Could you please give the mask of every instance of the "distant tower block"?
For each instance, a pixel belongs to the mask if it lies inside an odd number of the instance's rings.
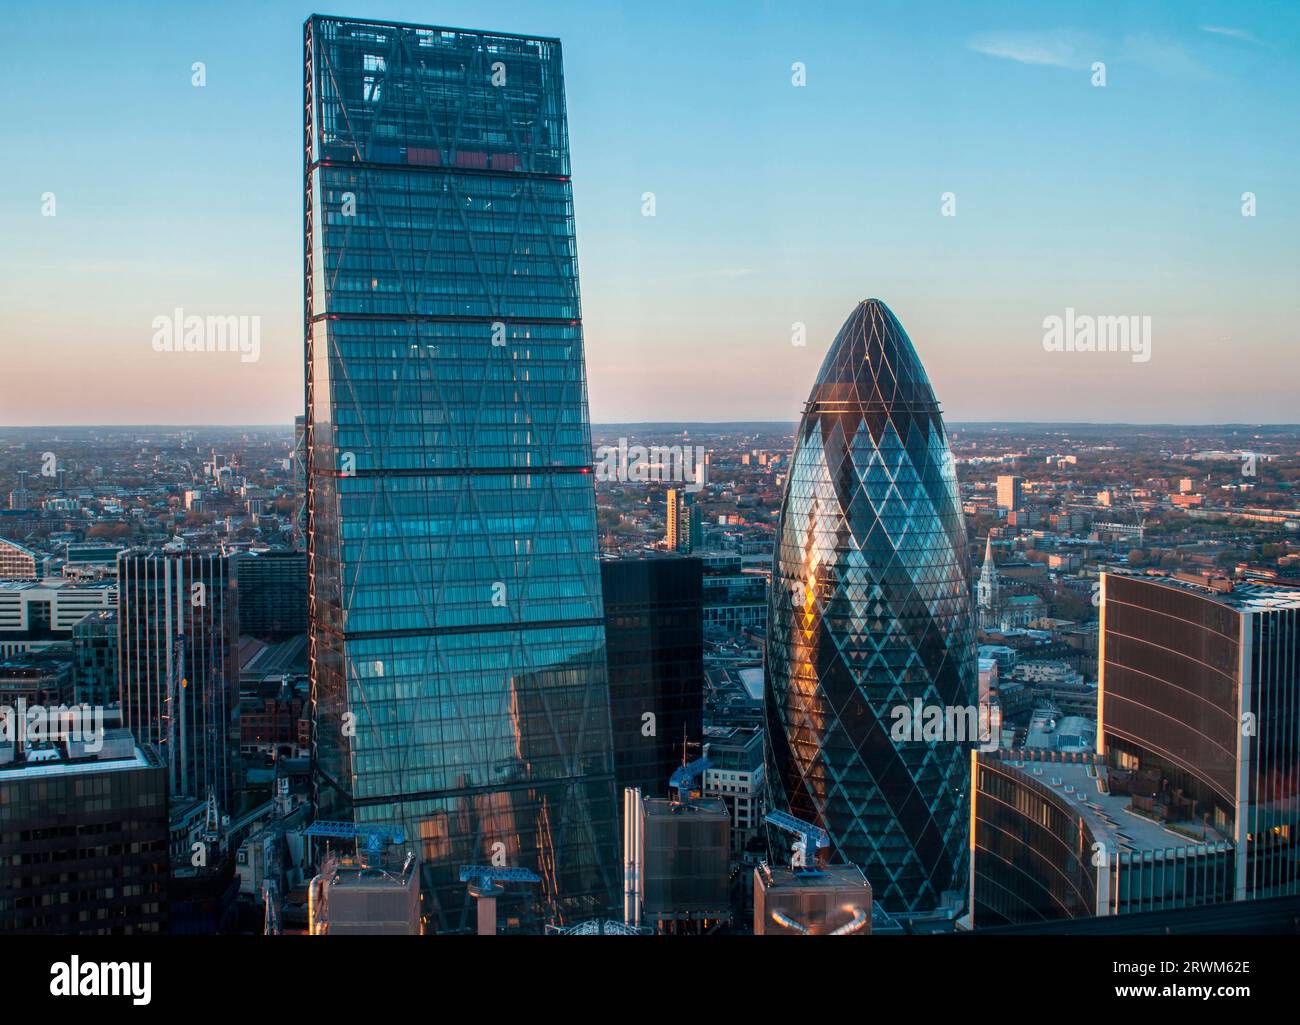
[[[1023,505],[1023,478],[1016,475],[999,475],[996,482],[998,507],[1010,511],[1018,511]]]

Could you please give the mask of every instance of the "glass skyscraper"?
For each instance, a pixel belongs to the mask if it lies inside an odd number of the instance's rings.
[[[499,904],[502,930],[605,914],[616,902],[619,868],[609,697],[560,43],[553,39],[313,16],[304,27],[305,278],[309,577],[318,812],[325,816],[402,825],[421,855],[427,923],[433,932],[468,929],[474,916],[458,867],[487,862],[535,870],[542,886],[508,893]]]
[[[229,559],[218,550],[167,551],[129,549],[118,555],[117,570],[120,593],[117,620],[118,675],[123,721],[141,744],[159,745],[171,779],[172,794],[204,799],[214,790],[223,811],[234,812],[238,780],[238,699],[237,636],[229,583]]]
[[[682,762],[684,741],[696,747],[687,749],[691,758],[697,757],[702,743],[704,698],[702,564],[698,558],[661,554],[606,558],[601,562],[615,754],[617,788],[640,787],[646,797],[667,797],[669,779]]]
[[[964,524],[955,471],[937,401],[910,340],[886,304],[869,299],[854,310],[833,341],[804,408],[779,518],[771,588],[766,661],[769,783],[775,807],[822,826],[830,836],[833,859],[859,864],[884,910],[901,915],[952,913],[965,898],[970,743],[953,737],[895,739],[899,708],[975,708],[977,679]]]

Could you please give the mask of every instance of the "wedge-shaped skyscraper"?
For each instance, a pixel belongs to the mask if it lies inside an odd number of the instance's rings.
[[[910,339],[884,302],[864,300],[843,325],[823,362],[800,423],[777,531],[770,604],[767,655],[768,776],[775,806],[823,826],[830,834],[834,858],[860,865],[884,909],[903,914],[951,913],[963,898],[968,824],[969,739],[967,729],[923,730],[915,711],[960,725],[977,701],[977,681],[964,526],[953,461],[936,399]]]
[[[618,853],[609,701],[561,55],[558,40],[317,16],[305,24],[304,96],[305,262],[309,588],[318,812],[323,816],[400,825],[421,859],[426,913],[432,931],[465,930],[474,912],[458,869],[477,863],[529,869],[542,877],[538,888],[512,887],[500,902],[501,929],[539,931],[541,918],[559,923],[606,914],[617,890]]]

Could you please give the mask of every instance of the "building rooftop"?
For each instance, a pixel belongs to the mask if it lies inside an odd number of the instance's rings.
[[[752,667],[739,670],[737,674],[752,700],[759,701],[763,700],[764,682],[764,671],[762,667]]]
[[[1174,848],[1228,843],[1225,838],[1210,831],[1206,840],[1170,830],[1155,821],[1129,811],[1130,798],[1126,795],[1113,795],[1099,788],[1098,779],[1105,779],[1106,766],[1097,766],[1088,761],[1056,762],[1016,758],[1013,753],[1003,754],[1001,761],[1021,771],[1069,802],[1087,823],[1096,840],[1106,845],[1107,852],[1127,851],[1139,854]]]
[[[1115,573],[1114,575],[1170,587],[1214,600],[1236,611],[1245,613],[1286,609],[1300,609],[1300,587],[1256,581],[1241,583],[1214,577],[1216,584],[1212,584],[1209,577],[1202,583],[1185,578],[1134,573]]]
[[[304,675],[309,671],[308,637],[304,634],[291,636],[282,642],[267,644],[245,637],[240,639],[241,675],[262,677],[282,675]],[[262,645],[256,649],[249,643],[247,651],[244,646],[249,641]]]
[[[1095,747],[1097,727],[1094,721],[1079,716],[1062,715],[1056,708],[1034,710],[1028,729],[1026,747],[1073,752],[1091,752]]]
[[[6,546],[16,550],[21,554],[31,556],[40,559],[45,557],[41,553],[17,541],[4,537],[0,537],[0,545]]]
[[[105,729],[98,745],[89,745],[86,740],[69,738],[56,744],[45,745],[25,751],[25,758],[16,759],[16,743],[12,740],[0,744],[0,783],[75,774],[87,774],[155,767],[161,764],[156,758],[137,746],[130,731],[124,728]]]
[[[730,813],[724,801],[719,798],[709,797],[697,797],[690,800],[687,808],[669,799],[655,798],[645,798],[641,803],[647,818],[668,818],[685,815],[695,819],[704,818],[724,819],[730,823]]]
[[[90,590],[117,589],[117,580],[94,580],[90,581],[60,577],[46,577],[38,580],[14,580],[10,579],[0,580],[0,591],[57,590],[83,591]]]
[[[787,867],[770,865],[758,871],[766,890],[842,890],[846,887],[861,887],[869,892],[870,888],[863,871],[855,865],[824,865],[815,873],[796,871]]]

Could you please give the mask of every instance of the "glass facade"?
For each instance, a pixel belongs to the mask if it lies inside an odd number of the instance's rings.
[[[239,634],[270,642],[276,642],[307,633],[307,582],[306,557],[304,553],[290,550],[253,550],[232,556],[232,584],[238,612]]]
[[[458,867],[495,860],[542,874],[541,888],[499,902],[503,930],[602,915],[613,906],[618,886],[617,818],[601,589],[560,46],[554,39],[315,17],[305,24],[304,182],[309,584],[318,809],[331,817],[401,824],[419,847],[430,930],[466,930],[475,919]]]
[[[667,796],[669,777],[682,762],[683,742],[702,743],[704,694],[703,669],[702,567],[699,558],[652,556],[606,559],[601,562],[617,788],[640,787],[646,797]],[[700,747],[691,750],[691,758],[697,757]]]
[[[1212,814],[1222,829],[1232,821],[1236,792],[1240,626],[1237,614],[1222,602],[1189,591],[1143,580],[1110,574],[1106,576],[1100,656],[1101,663],[1103,740],[1112,765],[1119,769],[1155,768],[1192,802],[1191,817]]]
[[[1199,841],[1190,833],[1183,836],[1135,816],[1127,805],[1132,795],[1115,793],[1091,756],[1071,755],[1071,765],[1033,750],[1001,751],[974,755],[974,832],[971,845],[973,922],[976,928],[1204,906],[1233,900],[1235,851],[1229,842],[1209,832]]]
[[[118,626],[116,610],[102,610],[89,614],[74,626],[72,631],[74,692],[76,701],[101,706],[117,705],[119,701],[117,669],[118,652],[117,648]]]
[[[1253,896],[1264,897],[1300,894],[1300,595],[1285,608],[1255,608],[1249,617],[1249,670],[1253,736],[1249,737],[1245,769],[1248,782],[1245,813],[1248,854],[1245,875],[1245,890]]]
[[[1294,591],[1244,584],[1224,593],[1163,579],[1106,574],[1102,588],[1100,680],[1101,741],[1111,766],[1130,775],[1135,792],[1145,793],[1149,811],[1170,822],[1204,822],[1230,835],[1245,854],[1238,867],[1237,899],[1300,893],[1300,715],[1300,597]]]
[[[172,779],[172,794],[204,799],[213,788],[223,811],[234,811],[238,744],[238,678],[235,625],[229,589],[229,565],[226,555],[213,551],[169,552],[130,550],[118,556],[118,674],[123,720],[141,744],[158,744]],[[169,700],[169,680],[177,709],[172,716]]]
[[[832,343],[803,412],[779,519],[770,597],[767,657],[768,777],[775,807],[821,825],[830,835],[834,856],[862,867],[879,904],[892,914],[925,913],[965,899],[968,828],[968,741],[893,739],[894,711],[919,699],[925,706],[975,706],[977,675],[967,573],[966,536],[953,462],[937,402],[908,336],[884,303],[869,299],[857,306]]]
[[[1091,916],[1097,913],[1098,867],[1092,864],[1093,837],[1081,815],[1047,785],[992,756],[977,754],[974,766],[974,834],[972,840],[972,914],[976,927],[1026,923]]]

